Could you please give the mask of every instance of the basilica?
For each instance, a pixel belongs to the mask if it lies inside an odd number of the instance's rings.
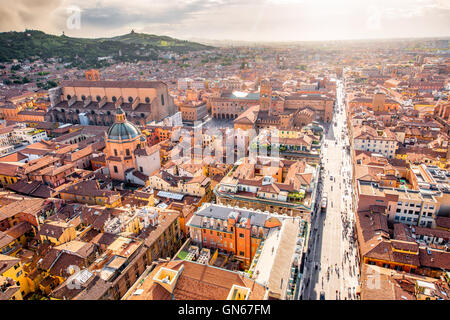
[[[105,135],[105,156],[107,165],[112,179],[138,185],[147,185],[149,178],[153,172],[159,170],[160,166],[159,145],[148,147],[146,138],[136,126],[127,120],[124,111],[119,107],[115,113],[115,121]]]

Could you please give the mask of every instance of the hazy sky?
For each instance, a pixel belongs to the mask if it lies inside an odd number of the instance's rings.
[[[374,38],[450,36],[450,0],[96,0],[0,0],[0,31],[35,29],[59,35],[63,31],[69,36],[92,37],[102,37],[119,35],[132,31],[172,36],[184,39],[197,38],[220,40],[224,39],[265,41],[314,40],[328,40]]]

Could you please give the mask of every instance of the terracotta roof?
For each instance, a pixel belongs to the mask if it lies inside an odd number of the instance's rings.
[[[2,248],[8,245],[14,241],[15,239],[14,237],[10,235],[5,232],[0,231],[0,248]]]
[[[64,231],[70,227],[67,223],[66,223],[65,223],[45,222],[47,223],[42,224],[38,233],[39,236],[47,236],[52,237],[58,239],[62,235]]]
[[[428,248],[420,248],[419,253],[420,265],[426,267],[437,269],[448,269],[450,265],[450,252]]]
[[[142,181],[147,181],[149,177],[146,175],[137,170],[133,170],[133,173],[132,174],[136,177]]]
[[[0,163],[0,175],[10,176],[14,176],[13,177],[17,175],[18,169],[20,166],[16,164],[12,164],[1,162]]]
[[[114,242],[119,236],[118,235],[106,232],[104,233],[100,233],[91,240],[91,242],[95,244],[108,246]]]
[[[32,226],[29,222],[25,221],[23,221],[7,230],[6,233],[7,234],[15,239],[17,239],[24,235],[32,230]],[[0,246],[1,248],[1,244]]]
[[[271,184],[269,185],[263,185],[259,190],[259,192],[276,193],[277,195],[280,191],[280,189],[275,184]]]
[[[438,227],[442,227],[445,228],[450,229],[450,217],[448,217],[438,216],[436,220],[436,224]]]
[[[17,162],[28,159],[28,157],[22,153],[21,152],[17,152],[10,154],[2,157],[1,156],[0,161],[5,162]]]
[[[56,249],[52,249],[44,256],[40,266],[41,269],[48,270],[50,274],[57,276],[68,277],[70,274],[69,266],[75,266],[81,267],[84,265],[85,259],[74,254],[69,253],[64,251],[60,251]]]
[[[171,295],[164,292],[166,290],[157,283],[153,282],[153,277],[162,266],[173,270],[180,270],[181,266],[184,266],[178,279],[173,295],[176,300],[225,300],[227,297],[233,285],[237,285],[249,288],[250,292],[249,300],[263,300],[265,296],[266,291],[265,287],[235,272],[210,266],[182,260],[183,261],[173,261],[166,263],[162,263],[153,270],[145,280],[141,288],[145,291],[140,295],[133,295],[128,299],[133,300],[163,300],[170,299]]]
[[[0,275],[4,273],[4,272],[8,270],[20,261],[20,259],[6,255],[0,254]]]
[[[74,297],[73,300],[97,300],[101,298],[112,286],[112,284],[102,279],[101,279],[97,274],[88,284],[86,288]]]
[[[6,186],[6,188],[20,194],[46,199],[52,197],[55,191],[48,186],[38,181],[33,181],[21,180],[17,182]]]
[[[37,215],[43,207],[45,199],[23,199],[19,201],[15,201],[4,206],[0,208],[0,221],[16,215],[20,213],[27,213],[33,215]]]

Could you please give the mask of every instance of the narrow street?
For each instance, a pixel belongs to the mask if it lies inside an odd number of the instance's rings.
[[[320,299],[333,300],[356,299],[356,289],[358,285],[359,276],[356,245],[353,241],[353,224],[354,214],[351,207],[351,168],[350,155],[346,148],[349,144],[347,132],[346,117],[344,109],[344,90],[342,80],[337,80],[337,99],[332,123],[328,127],[323,143],[322,154],[322,182],[319,186],[319,193],[328,195],[327,209],[321,211],[320,206],[314,214],[312,221],[310,245],[308,250],[302,300],[316,300]],[[323,291],[324,296],[320,297]]]

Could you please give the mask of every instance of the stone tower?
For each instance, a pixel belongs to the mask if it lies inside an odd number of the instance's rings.
[[[386,97],[384,93],[379,91],[374,94],[373,100],[372,105],[373,103],[373,111],[378,112],[382,112],[386,111],[385,106],[385,101]]]
[[[263,111],[269,111],[271,107],[272,95],[272,88],[269,80],[267,79],[263,79],[260,84],[260,110]]]

